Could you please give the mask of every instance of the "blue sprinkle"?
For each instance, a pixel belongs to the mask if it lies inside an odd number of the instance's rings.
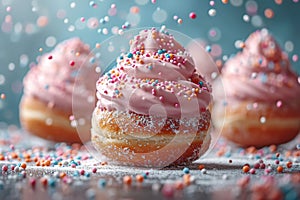
[[[260,159],[262,157],[258,154],[256,154],[255,157],[255,159]]]
[[[207,45],[209,46],[206,46],[205,50],[208,52],[211,52],[212,48],[211,50],[211,46]]]
[[[95,64],[95,58],[93,57],[91,57],[89,61],[89,62],[93,64],[94,62]]]
[[[224,156],[227,157],[231,157],[231,152],[229,151],[225,153]]]
[[[142,175],[144,179],[147,179],[147,175],[148,174],[144,173]]]
[[[259,78],[261,78],[261,82],[264,83],[266,83],[268,78],[266,74],[264,73],[260,75],[262,76]]]
[[[77,156],[76,158],[77,160],[81,160],[82,157],[81,156]]]
[[[170,54],[168,54],[164,55],[168,58],[170,58]]]
[[[285,160],[281,157],[277,158],[280,160],[278,161],[282,161]]]
[[[185,167],[183,170],[183,171],[185,174],[189,174],[190,171],[189,168]]]
[[[119,58],[120,60],[124,60],[122,59],[125,57],[121,56]]]
[[[98,183],[98,187],[102,188],[106,186],[106,180],[104,179],[99,179]]]
[[[96,4],[94,1],[90,1],[89,6],[93,7],[97,5]]]
[[[105,21],[102,17],[99,21],[101,24],[105,24]]]
[[[56,185],[55,179],[52,179],[52,178],[48,180],[48,183],[50,187],[55,187]]]
[[[54,160],[51,162],[52,166],[54,166],[58,165],[58,161]]]
[[[127,56],[128,58],[132,58],[133,56],[133,54],[132,53],[128,53]]]
[[[73,160],[72,161],[71,159],[70,164],[76,164],[74,165],[78,166],[78,163]]]
[[[75,172],[74,170],[73,176],[75,177],[79,177],[80,174],[78,170],[76,170]]]
[[[115,90],[115,92],[118,96],[119,92],[120,94],[119,90]]]
[[[160,54],[164,53],[163,52],[162,48],[161,50],[160,48],[157,53]]]
[[[199,83],[200,87],[202,87],[204,83],[201,81]]]
[[[300,144],[297,144],[296,146],[297,150],[300,150]]]
[[[130,26],[131,26],[129,22],[126,21],[124,24],[128,29]]]
[[[148,66],[148,69],[151,70],[154,68],[152,66]]]
[[[89,178],[90,177],[90,173],[88,171],[87,173],[86,171],[85,176]]]

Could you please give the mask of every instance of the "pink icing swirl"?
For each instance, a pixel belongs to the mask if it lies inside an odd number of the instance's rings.
[[[122,54],[117,60],[117,66],[101,77],[97,83],[97,95],[98,101],[97,106],[102,109],[125,111],[131,111],[138,114],[149,115],[154,113],[158,115],[167,115],[168,117],[195,116],[206,109],[211,100],[211,88],[201,75],[196,74],[194,64],[190,56],[185,51],[183,47],[176,41],[172,35],[159,32],[155,29],[141,31],[131,42],[130,52],[126,54]],[[159,109],[153,111],[154,105],[159,105]]]
[[[227,99],[229,102],[237,100],[251,100],[259,102],[274,102],[278,101],[289,102],[297,99],[300,95],[300,86],[297,75],[292,70],[287,55],[283,53],[275,40],[265,28],[252,33],[246,41],[242,52],[238,53],[237,55],[226,62],[222,72],[222,79]]]
[[[57,108],[68,113],[72,113],[72,96],[76,100],[76,104],[81,105],[83,111],[89,108],[87,103],[89,96],[93,97],[96,89],[94,84],[99,76],[96,74],[95,70],[96,64],[94,64],[94,58],[90,51],[89,47],[78,38],[73,38],[60,43],[52,52],[47,53],[40,57],[38,65],[32,67],[24,79],[24,94],[27,96],[32,96],[39,99],[49,105]],[[76,80],[83,84],[77,87],[82,89],[72,91]],[[80,69],[82,65],[85,69],[80,71],[83,73],[78,74]],[[84,81],[88,79],[90,81]]]

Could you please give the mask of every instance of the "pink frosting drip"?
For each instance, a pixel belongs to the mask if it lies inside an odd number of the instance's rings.
[[[152,29],[141,31],[130,43],[131,45],[129,54],[122,54],[117,61],[117,66],[101,77],[97,83],[97,92],[98,102],[97,106],[102,109],[125,111],[131,111],[139,114],[148,115],[156,114],[157,115],[164,115],[169,117],[192,116],[197,116],[202,111],[206,109],[211,100],[211,88],[201,75],[196,74],[194,64],[191,58],[180,44],[174,40],[173,36]]]
[[[238,53],[237,55],[226,62],[222,72],[222,79],[224,86],[227,99],[229,103],[236,100],[251,100],[259,102],[268,102],[273,103],[277,101],[289,102],[297,100],[300,96],[300,86],[297,75],[292,70],[287,55],[282,52],[278,44],[265,28],[257,31],[250,35],[246,42],[242,52]]]
[[[77,104],[82,106],[82,111],[88,108],[87,102],[89,96],[94,96],[96,88],[94,84],[99,76],[95,73],[95,64],[93,64],[93,56],[90,52],[89,46],[85,44],[78,38],[73,38],[60,43],[52,52],[47,53],[40,57],[38,65],[32,67],[24,79],[24,94],[28,96],[32,96],[39,99],[47,104],[58,108],[65,112],[72,113],[72,96]],[[77,80],[76,86],[76,90],[73,91],[74,85]],[[82,65],[86,69],[80,70]]]

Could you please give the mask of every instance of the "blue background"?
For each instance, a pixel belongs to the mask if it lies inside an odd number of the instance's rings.
[[[112,27],[120,27],[127,22],[133,22],[130,28],[148,27],[165,25],[169,28],[183,33],[193,38],[200,38],[210,45],[217,45],[221,47],[223,53],[213,59],[223,59],[238,51],[234,44],[238,40],[245,40],[251,32],[264,27],[269,29],[283,49],[287,51],[290,58],[295,54],[299,55],[300,45],[299,35],[300,27],[300,4],[295,0],[284,0],[280,5],[272,0],[257,1],[249,0],[231,0],[226,5],[219,0],[214,1],[215,5],[211,6],[207,0],[157,0],[155,4],[148,0],[109,1],[103,0],[94,1],[97,7],[90,6],[91,1],[77,0],[53,0],[49,1],[37,0],[1,0],[0,5],[0,23],[1,27],[0,34],[0,94],[6,94],[6,99],[0,99],[0,126],[19,125],[18,107],[22,92],[22,80],[25,74],[36,61],[37,56],[52,50],[56,44],[68,38],[78,36],[92,47],[113,35]],[[106,16],[110,17],[107,23],[101,23],[95,28],[90,28],[87,20],[93,17],[100,21]],[[265,17],[264,12],[266,8],[271,8],[275,14],[271,19]],[[44,26],[39,26],[37,20],[41,16],[45,16],[49,22]],[[110,16],[108,12],[112,4],[116,5],[117,12],[115,16]],[[299,61],[291,62],[294,69],[299,73],[300,71]],[[218,37],[212,37],[208,34],[211,29],[216,30]],[[189,19],[189,12],[194,12],[198,15],[196,19]],[[208,13],[210,9],[216,9],[216,15],[211,17]],[[255,13],[248,13],[251,5],[257,8]],[[46,41],[49,37],[56,40],[50,46]],[[261,25],[250,21],[256,18],[261,19]],[[180,24],[174,18],[175,15],[182,19],[184,23]],[[135,15],[131,11],[134,6],[140,10]],[[245,14],[251,18],[249,22],[242,19]],[[293,44],[291,49],[286,47],[288,43]],[[66,13],[63,17],[58,16],[58,13]],[[103,29],[108,29],[108,34],[103,33]],[[70,31],[70,27],[74,26],[76,30]],[[85,18],[84,22],[79,21],[81,17]],[[159,22],[153,16],[158,15]],[[138,23],[134,24],[136,19]]]

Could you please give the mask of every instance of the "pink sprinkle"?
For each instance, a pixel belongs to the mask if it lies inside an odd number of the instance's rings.
[[[92,171],[94,173],[98,172],[97,171],[97,168],[93,168]]]
[[[75,64],[75,62],[73,60],[69,62],[70,67],[71,66],[74,66]]]
[[[280,100],[276,102],[276,105],[279,109],[282,105],[282,100],[281,102]]]
[[[253,168],[251,168],[249,172],[251,173],[249,174],[255,174],[256,172],[257,171]]]
[[[211,1],[209,2],[210,6],[214,6],[215,4],[215,2],[213,1]]]
[[[279,165],[278,164],[281,162],[279,160],[275,160],[275,164]]]
[[[11,11],[11,7],[9,5],[6,9],[7,12],[10,12]]]
[[[255,169],[259,169],[260,165],[259,163],[255,163],[254,166]]]
[[[82,155],[82,160],[88,160],[89,159],[89,155],[84,155],[83,157]]]
[[[84,175],[85,174],[85,170],[82,169],[80,172],[80,175]]]
[[[266,165],[263,163],[260,164],[260,169],[265,169]]]
[[[265,169],[264,173],[267,174],[269,174],[271,171],[272,170],[268,168],[266,169]]]
[[[177,108],[179,107],[179,104],[177,103],[176,102],[174,106]]]
[[[152,95],[155,95],[156,93],[155,89],[152,89]]]
[[[3,165],[2,167],[2,171],[6,172],[8,170],[8,166],[7,165]]]
[[[293,62],[297,62],[298,60],[298,55],[294,54],[292,57]]]
[[[163,101],[163,97],[161,95],[159,98],[160,101]]]
[[[49,58],[48,59],[50,60],[54,57],[51,55],[47,57]]]
[[[32,178],[29,180],[29,182],[31,186],[31,187],[35,187],[36,183],[36,179]]]
[[[82,16],[80,20],[82,21],[80,22],[82,22],[86,21],[85,20],[84,16],[83,18]]]
[[[192,19],[196,19],[197,16],[195,12],[191,12],[189,15],[190,18]]]
[[[253,108],[257,108],[258,107],[258,103],[253,103]]]
[[[162,189],[162,193],[165,197],[169,197],[169,198],[174,196],[174,188],[171,186],[173,185],[165,184]]]

